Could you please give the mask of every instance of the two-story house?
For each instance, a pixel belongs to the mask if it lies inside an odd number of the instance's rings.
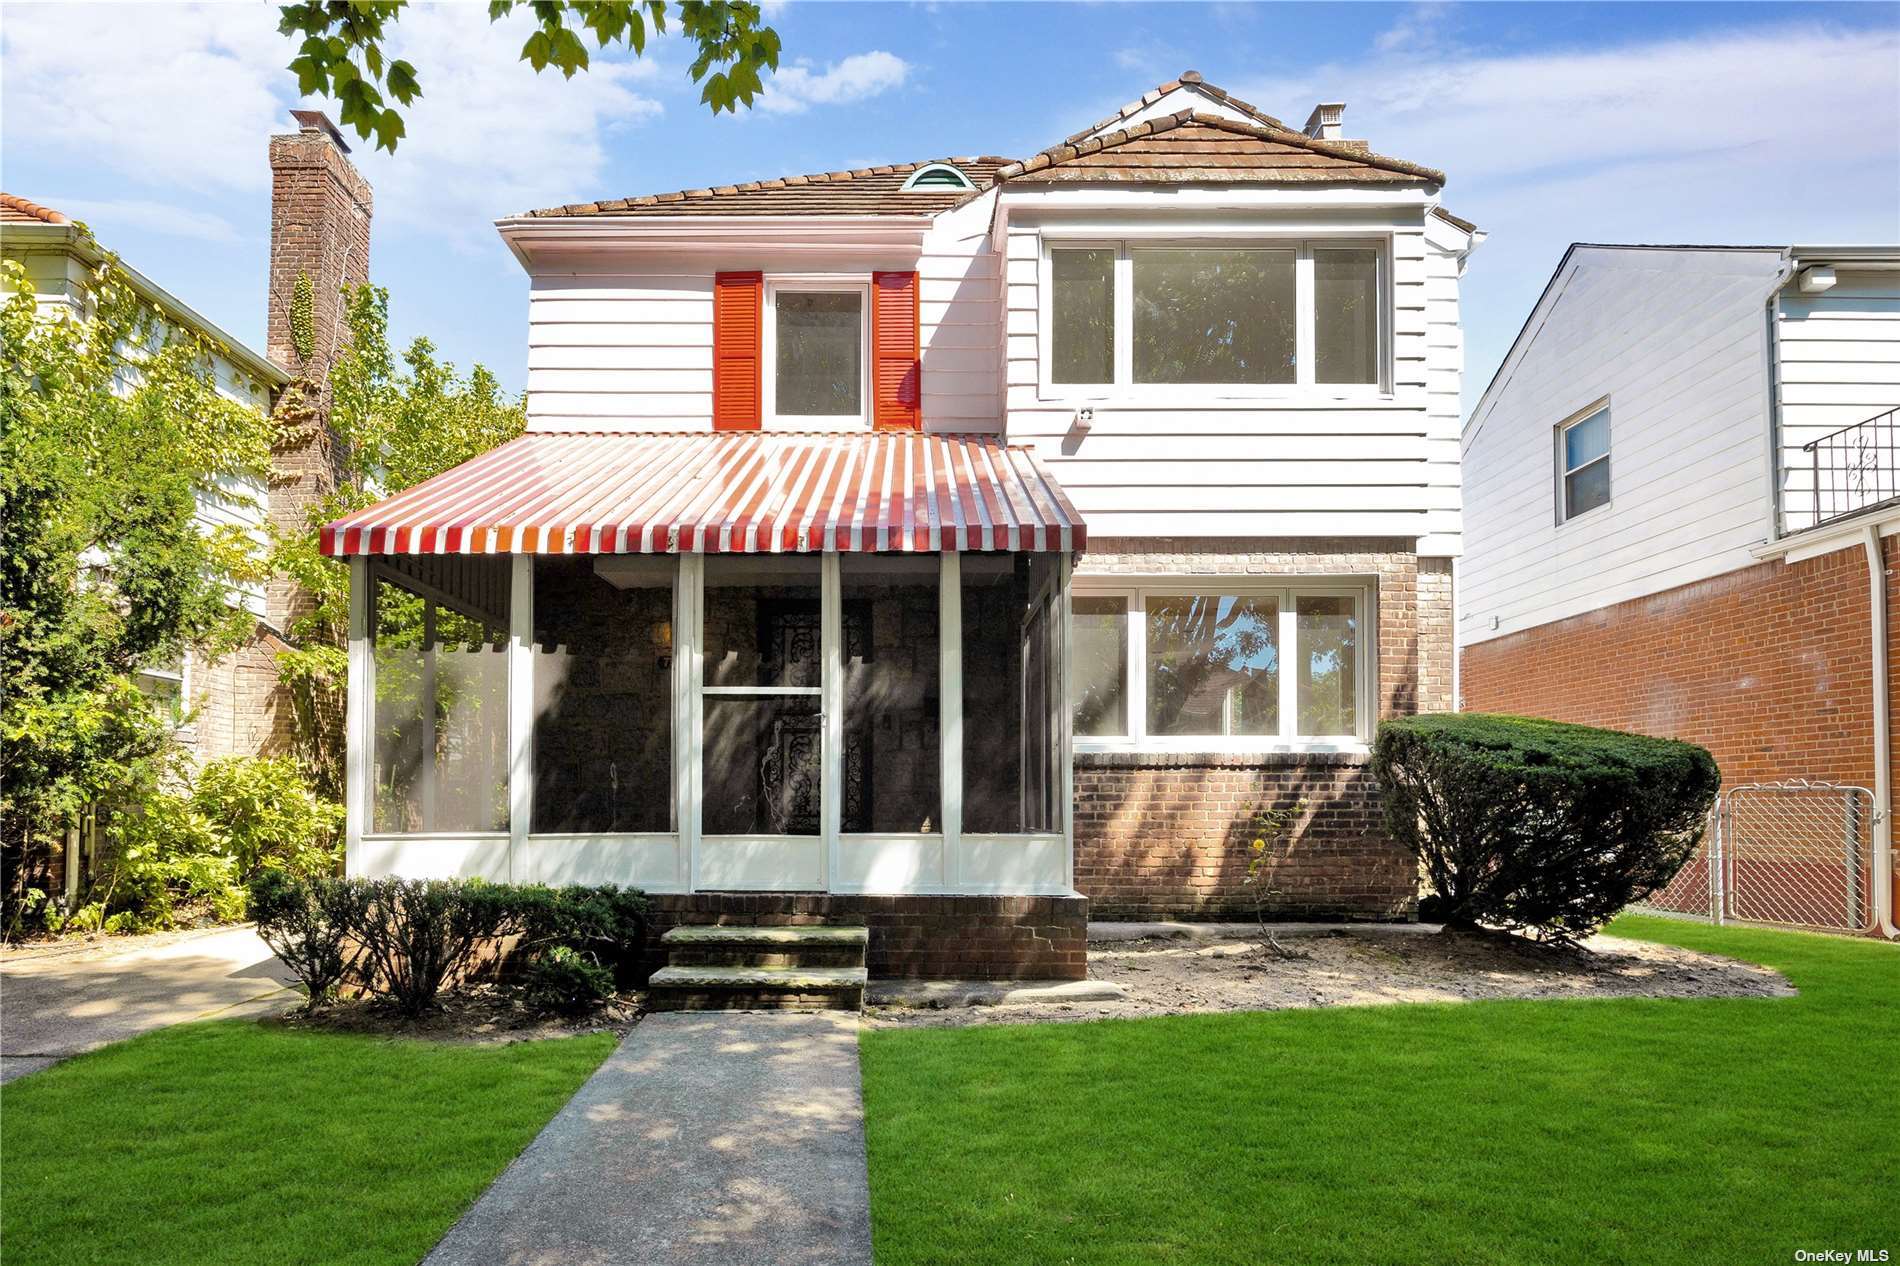
[[[1463,430],[1467,539],[1458,597],[1462,705],[1470,710],[1524,713],[1689,739],[1714,751],[1729,789],[1747,787],[1716,840],[1715,866],[1704,856],[1660,901],[1688,912],[1892,933],[1890,680],[1896,532],[1900,532],[1900,420],[1900,247],[1576,245],[1568,251]],[[1791,782],[1834,784],[1818,791],[1759,787]]]
[[[568,205],[500,220],[501,235],[532,278],[527,435],[326,529],[326,548],[353,566],[348,845],[351,872],[634,883],[653,893],[660,922],[833,917],[869,923],[872,970],[892,974],[1081,976],[1087,915],[1216,915],[1240,909],[1256,805],[1309,802],[1270,886],[1285,914],[1404,918],[1415,906],[1415,865],[1381,833],[1366,744],[1381,716],[1451,704],[1453,562],[1459,551],[1459,275],[1480,234],[1439,206],[1443,174],[1341,138],[1338,104],[1294,129],[1188,73],[1031,159],[949,158]]]

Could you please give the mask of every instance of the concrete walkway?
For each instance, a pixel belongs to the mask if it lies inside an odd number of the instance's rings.
[[[872,1262],[855,1013],[675,1012],[649,1015],[438,1245],[424,1266],[594,1266],[658,1262],[726,1266],[772,1263],[853,1266]]]
[[[152,1029],[197,1019],[259,1014],[288,1006],[294,997],[284,987],[294,979],[252,930],[246,926],[192,934],[74,944],[64,943],[9,952],[0,959],[0,1082],[10,1081],[60,1060]]]

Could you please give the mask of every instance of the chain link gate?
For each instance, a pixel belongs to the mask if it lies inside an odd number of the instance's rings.
[[[1719,795],[1702,846],[1668,886],[1650,896],[1639,908],[1658,913],[1849,931],[1865,931],[1872,923],[1873,835],[1876,813],[1873,792],[1861,787],[1799,780],[1738,785]]]

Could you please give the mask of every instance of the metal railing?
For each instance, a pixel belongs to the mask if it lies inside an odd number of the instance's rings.
[[[1810,459],[1813,506],[1811,521],[1797,526],[1810,528],[1900,498],[1900,406],[1811,441],[1802,447]]]

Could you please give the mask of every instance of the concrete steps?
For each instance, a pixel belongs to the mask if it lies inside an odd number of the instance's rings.
[[[648,982],[649,1010],[861,1010],[867,979],[865,959],[869,931],[863,926],[835,925],[774,926],[681,925],[661,936],[669,964],[653,973]]]

